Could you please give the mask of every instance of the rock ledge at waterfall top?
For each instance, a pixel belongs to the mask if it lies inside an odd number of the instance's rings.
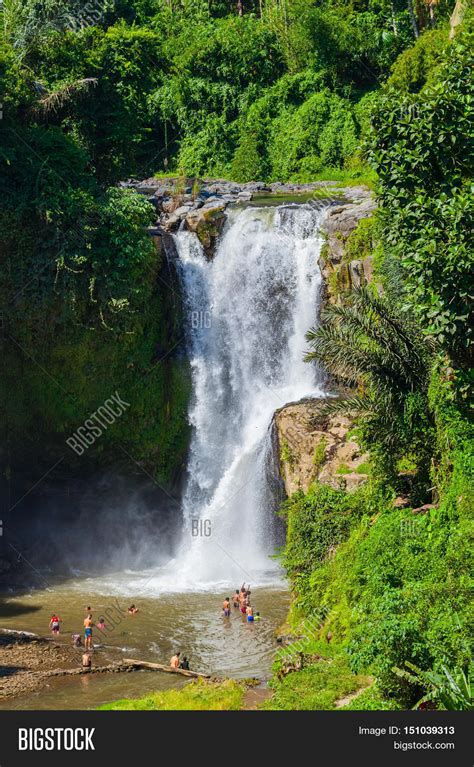
[[[363,471],[368,458],[350,433],[353,424],[346,416],[338,415],[322,418],[318,414],[318,404],[322,401],[317,399],[308,399],[297,403],[291,403],[276,411],[274,418],[278,440],[278,448],[280,459],[280,472],[288,496],[299,490],[306,493],[313,482],[317,480],[336,489],[341,488],[352,492],[367,480],[367,476]]]
[[[202,244],[207,257],[212,257],[216,243],[225,220],[225,211],[228,206],[247,203],[259,195],[309,195],[313,192],[317,193],[315,200],[321,200],[321,196],[327,188],[327,199],[337,201],[340,207],[341,200],[347,200],[353,206],[363,205],[371,201],[371,193],[365,186],[342,187],[336,182],[288,183],[278,182],[269,183],[254,181],[241,184],[224,180],[209,180],[197,181],[193,179],[182,180],[177,178],[161,179],[150,178],[140,181],[132,179],[122,183],[122,188],[131,188],[146,196],[156,209],[157,219],[152,234],[156,234],[158,229],[164,232],[172,232],[182,228],[196,233]]]

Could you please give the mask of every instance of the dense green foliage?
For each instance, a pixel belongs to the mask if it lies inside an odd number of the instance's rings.
[[[327,411],[350,411],[356,418],[356,434],[371,455],[369,484],[351,494],[315,486],[287,501],[288,541],[283,557],[295,591],[292,619],[297,633],[312,614],[326,616],[317,633],[322,638],[329,631],[355,673],[372,673],[376,683],[351,703],[350,708],[408,707],[424,703],[450,709],[472,708],[468,669],[471,658],[469,596],[474,488],[474,430],[467,414],[472,355],[469,291],[473,263],[470,237],[472,127],[468,117],[472,99],[468,69],[472,23],[468,15],[452,43],[437,31],[429,32],[398,59],[387,87],[376,101],[369,153],[380,180],[381,222],[367,237],[356,229],[351,247],[359,245],[361,258],[366,256],[369,242],[376,256],[377,275],[386,292],[378,298],[367,289],[343,296],[342,305],[327,308],[322,328],[309,334],[312,352],[343,384],[360,387],[357,393],[328,404]],[[284,707],[298,686],[292,675],[277,685],[277,701]],[[393,503],[396,492],[404,493],[406,508]],[[320,663],[311,665],[318,686]],[[299,689],[306,701],[312,693]]]
[[[101,181],[109,183],[122,176],[157,171],[171,167],[189,174],[232,174],[238,181],[254,178],[309,178],[327,167],[352,169],[355,175],[361,170],[359,144],[369,125],[369,107],[380,82],[386,79],[396,58],[413,40],[412,24],[405,0],[361,0],[347,3],[334,0],[266,0],[245,4],[243,16],[238,14],[237,3],[197,0],[181,2],[105,0],[84,5],[76,0],[5,0],[2,6],[2,60],[9,62],[6,78],[11,81],[12,71],[22,80],[13,87],[23,104],[39,93],[50,106],[41,119],[58,126],[85,150],[90,166]],[[4,82],[4,105],[10,106],[12,82]],[[437,20],[441,25],[448,9],[440,3]],[[95,78],[90,87],[72,88],[86,78]],[[51,100],[51,94],[64,96]]]
[[[426,46],[418,45],[417,52],[425,54],[423,64],[414,69],[411,62],[406,62],[412,74],[409,78],[399,63],[391,86],[379,103],[374,118],[374,136],[370,155],[380,179],[380,199],[383,211],[384,240],[391,259],[402,273],[406,302],[419,317],[426,332],[436,338],[460,368],[472,363],[472,268],[472,214],[473,127],[472,112],[473,89],[471,73],[473,60],[471,24],[467,22],[442,56],[438,50],[438,64],[434,69],[433,53],[426,62]],[[412,77],[415,70],[419,89],[415,92]]]
[[[170,484],[186,451],[189,382],[186,364],[176,351],[181,339],[179,299],[145,230],[154,216],[147,200],[116,185],[122,179],[166,171],[280,181],[367,175],[368,161],[378,184],[381,221],[362,224],[347,242],[346,258],[366,258],[375,246],[377,273],[386,293],[382,300],[364,291],[327,313],[324,330],[310,336],[316,356],[341,379],[360,388],[348,406],[361,416],[358,435],[371,454],[371,481],[355,494],[318,486],[287,501],[288,542],[283,558],[295,593],[293,623],[324,611],[325,621],[308,652],[323,652],[324,635],[333,634],[328,663],[317,664],[275,683],[275,707],[329,707],[364,683],[351,672],[375,675],[376,683],[358,702],[368,708],[410,706],[428,693],[441,702],[450,700],[445,668],[460,688],[469,656],[467,637],[470,511],[473,507],[472,428],[466,416],[472,360],[471,274],[472,183],[472,18],[469,14],[450,43],[445,23],[453,3],[439,0],[433,30],[421,3],[389,0],[248,0],[241,16],[234,0],[110,0],[85,5],[77,0],[3,0],[0,11],[0,185],[2,344],[1,408],[8,413],[4,439],[10,462],[6,475],[35,466],[41,476],[63,452],[65,439],[115,390],[132,406],[87,456],[95,467],[128,454],[156,479]],[[152,697],[134,707],[223,707],[221,692],[197,685],[164,698]],[[76,475],[91,468],[70,452],[67,463]],[[242,691],[230,684],[226,707],[239,707]],[[402,486],[407,497],[406,509],[393,508],[393,498]],[[431,505],[414,515],[411,507],[432,500]],[[410,676],[404,673],[407,661],[420,670]],[[325,460],[321,449],[314,464]]]
[[[286,505],[288,516],[288,539],[284,561],[295,591],[293,619],[297,627],[303,617],[325,611],[326,617],[321,635],[331,630],[334,642],[346,648],[352,669],[360,673],[369,671],[376,676],[378,689],[384,697],[405,706],[413,705],[421,696],[423,687],[398,676],[394,669],[409,661],[424,669],[465,668],[469,662],[469,615],[470,529],[474,504],[472,435],[463,424],[464,436],[458,433],[457,439],[463,442],[449,454],[454,464],[439,469],[438,480],[441,497],[438,505],[421,515],[413,515],[410,509],[395,510],[377,481],[351,495],[315,485],[306,496],[294,495]],[[448,453],[441,412],[449,408],[449,386],[436,383],[439,438],[445,460]]]

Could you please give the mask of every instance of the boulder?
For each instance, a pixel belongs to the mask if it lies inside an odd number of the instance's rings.
[[[367,475],[360,469],[368,459],[355,439],[349,436],[352,424],[349,418],[337,415],[322,419],[318,414],[318,406],[322,400],[312,399],[296,403],[292,403],[276,411],[274,418],[277,433],[281,475],[288,496],[300,489],[306,492],[315,479],[334,488],[342,488],[352,492],[367,480]]]
[[[190,211],[192,204],[185,204],[175,209],[173,212],[174,217],[178,218],[182,218],[186,216]]]
[[[206,256],[209,260],[213,257],[217,240],[222,230],[225,220],[225,203],[210,205],[208,203],[203,206],[189,212],[185,219],[187,229],[196,233],[203,247]]]
[[[374,199],[370,197],[366,197],[362,202],[329,207],[322,225],[322,230],[328,238],[329,252],[331,260],[336,263],[340,262],[344,254],[344,242],[353,230],[354,232],[361,219],[372,216],[376,209],[376,203]]]

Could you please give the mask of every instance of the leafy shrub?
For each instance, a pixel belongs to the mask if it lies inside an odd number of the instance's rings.
[[[414,46],[409,48],[398,57],[392,67],[392,72],[387,84],[400,94],[417,93],[432,79],[436,76],[436,68],[442,59],[448,41],[446,27],[428,31],[419,38]]]
[[[269,157],[274,178],[309,178],[323,168],[329,166],[341,166],[346,156],[352,154],[357,147],[357,128],[348,103],[326,90],[313,95],[296,110],[286,109],[272,123]]]
[[[317,472],[321,470],[326,458],[326,453],[328,444],[327,439],[323,436],[316,445],[313,457],[313,464]]]
[[[472,100],[472,33],[469,26],[450,44],[436,74],[419,94],[403,98],[392,92],[382,98],[374,118],[374,137],[370,155],[380,179],[380,196],[383,212],[384,238],[388,249],[403,269],[405,302],[420,319],[426,333],[435,338],[461,368],[470,367],[474,346],[472,336],[473,320],[468,299],[473,261],[470,234],[472,227],[473,204],[469,189],[472,172],[472,125],[470,117],[470,107]]]
[[[284,552],[283,563],[297,595],[297,605],[300,607],[312,598],[308,590],[310,574],[328,554],[331,549],[347,538],[355,515],[358,510],[357,498],[315,482],[306,495],[300,492],[293,495],[283,506],[283,513],[288,519],[287,545]]]

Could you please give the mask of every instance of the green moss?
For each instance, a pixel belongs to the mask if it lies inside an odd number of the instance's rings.
[[[397,472],[403,473],[416,472],[417,468],[417,464],[416,457],[410,456],[403,456],[397,463]]]
[[[324,464],[326,457],[326,452],[328,443],[326,438],[322,437],[320,441],[316,445],[313,457],[313,464],[317,472],[319,472]]]
[[[351,469],[347,466],[348,465],[343,463],[336,469],[336,474],[343,475],[345,475],[351,473]]]
[[[356,228],[349,235],[345,243],[344,256],[344,262],[350,262],[356,260],[363,260],[372,254],[374,246],[374,242],[376,227],[376,220],[374,217],[366,218],[360,220]]]
[[[124,699],[101,706],[98,710],[239,710],[242,706],[245,689],[245,684],[230,680],[215,682],[200,679],[191,682],[179,690],[170,690],[151,694],[139,699]]]
[[[145,461],[147,473],[152,474],[162,486],[169,486],[184,464],[189,437],[187,410],[191,387],[190,367],[178,350],[182,344],[178,297],[159,281],[139,315],[133,315],[125,332],[112,332],[103,327],[90,328],[72,324],[55,328],[53,344],[47,331],[34,339],[26,321],[16,332],[22,349],[11,342],[4,350],[5,373],[0,382],[0,395],[9,405],[11,464],[19,471],[31,464],[48,468],[63,454],[62,469],[78,475],[89,472],[92,464],[95,469],[126,460],[132,470],[136,461]],[[77,456],[65,441],[116,391],[129,406],[123,414],[109,426],[83,456]],[[156,271],[148,277],[154,282]]]
[[[288,464],[292,470],[294,466],[296,459],[288,442],[283,439],[281,443],[280,450],[280,457],[283,462]]]

